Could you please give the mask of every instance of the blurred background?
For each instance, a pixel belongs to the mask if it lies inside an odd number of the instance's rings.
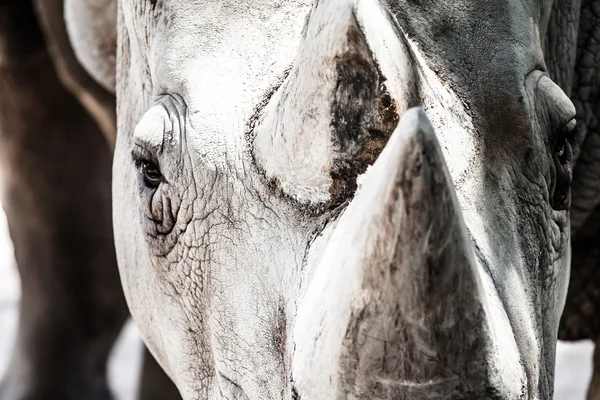
[[[12,244],[10,240],[5,216],[0,204],[0,378],[3,374],[8,365],[14,338],[17,332],[18,316],[18,307],[20,296],[19,276],[15,264]],[[110,385],[117,400],[132,400],[136,398],[138,378],[140,373],[142,350],[142,344],[135,326],[130,320],[124,328],[118,341],[113,350],[108,369]]]
[[[12,245],[9,238],[5,216],[0,206],[0,376],[2,376],[8,364],[13,340],[16,333],[18,318],[18,304],[20,296],[18,271],[16,271]],[[555,385],[555,400],[584,400],[586,388],[591,375],[593,345],[589,340],[575,343],[559,342],[557,354],[557,367]],[[123,330],[119,340],[114,349],[108,367],[109,381],[117,400],[134,400],[137,390],[137,384],[140,371],[140,364],[142,347],[137,330],[130,320]]]

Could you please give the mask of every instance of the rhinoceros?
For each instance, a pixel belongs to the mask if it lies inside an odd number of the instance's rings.
[[[1,399],[108,398],[104,365],[110,346],[127,315],[127,305],[153,358],[148,356],[142,398],[177,396],[162,367],[184,399],[551,399],[556,341],[564,305],[562,338],[595,337],[594,269],[596,262],[594,212],[600,193],[596,156],[597,37],[598,1],[457,0],[192,0],[39,0],[33,5],[13,0],[0,5],[2,48],[0,127],[6,210],[23,284],[19,336]],[[586,266],[573,265],[571,295],[567,298],[573,237],[573,260],[586,259]]]

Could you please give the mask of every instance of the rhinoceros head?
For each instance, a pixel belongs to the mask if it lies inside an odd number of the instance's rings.
[[[119,3],[117,76],[118,126],[113,189],[117,255],[128,303],[146,342],[187,399],[285,399],[548,398],[552,392],[556,333],[566,291],[569,259],[569,192],[572,150],[575,144],[573,104],[547,75],[541,46],[551,1],[325,0],[221,0],[167,1],[129,0]]]

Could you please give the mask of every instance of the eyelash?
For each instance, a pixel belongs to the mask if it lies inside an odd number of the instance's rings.
[[[132,157],[135,167],[143,180],[145,186],[152,189],[156,189],[161,182],[165,180],[162,174],[158,160],[149,152],[145,149],[136,145],[132,151]],[[148,170],[155,170],[157,177],[152,178],[148,177]]]
[[[144,163],[149,163],[157,165],[159,164],[158,159],[150,152],[144,148],[138,145],[135,145],[131,153],[132,158],[137,169]]]

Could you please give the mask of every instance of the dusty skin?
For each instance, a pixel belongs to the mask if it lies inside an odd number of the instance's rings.
[[[494,0],[482,5],[479,1],[345,0],[172,1],[168,0],[61,0],[24,2],[10,0],[0,6],[0,158],[3,177],[3,200],[23,290],[18,331],[0,393],[1,400],[33,400],[51,398],[103,400],[111,397],[104,367],[112,346],[130,312],[151,355],[145,356],[139,398],[219,399],[547,399],[553,397],[557,338],[596,340],[600,322],[596,315],[600,176],[596,128],[600,1]],[[589,399],[595,399],[599,378],[591,380]]]

